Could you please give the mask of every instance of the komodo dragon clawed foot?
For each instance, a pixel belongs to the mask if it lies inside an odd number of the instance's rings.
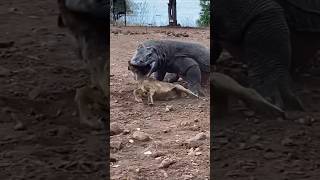
[[[77,102],[79,113],[80,119],[80,123],[88,126],[94,129],[99,129],[103,128],[103,120],[107,118],[106,109],[107,105],[106,104],[106,100],[104,97],[102,92],[101,92],[97,89],[86,86],[83,87],[76,90],[75,101]]]
[[[253,89],[244,87],[230,77],[221,73],[211,73],[210,76],[211,87],[213,91],[213,107],[218,110],[213,112],[219,114],[216,116],[223,116],[226,112],[228,108],[228,97],[231,96],[242,100],[250,107],[259,112],[263,113],[267,115],[284,117],[284,111],[278,107],[274,105],[269,102]],[[221,102],[223,107],[219,107]],[[217,112],[219,111],[225,111],[223,112]]]

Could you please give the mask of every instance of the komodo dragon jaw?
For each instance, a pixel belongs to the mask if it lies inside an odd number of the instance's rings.
[[[152,73],[156,71],[156,62],[152,62],[150,65],[151,67],[147,75],[147,77],[150,77]]]

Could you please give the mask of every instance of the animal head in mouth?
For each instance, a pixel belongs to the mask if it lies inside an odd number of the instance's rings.
[[[147,76],[148,72],[150,71],[151,67],[150,65],[142,66],[143,67],[139,66],[132,65],[130,61],[128,61],[128,70],[132,72],[134,76],[134,77],[135,80],[139,80]]]
[[[147,76],[149,76],[154,72],[155,72],[157,67],[156,66],[157,63],[156,63],[159,59],[159,57],[155,47],[149,46],[151,47],[147,47],[142,44],[141,43],[138,47],[134,56],[131,60],[130,63],[135,66],[138,67],[144,68],[145,69],[149,69]]]

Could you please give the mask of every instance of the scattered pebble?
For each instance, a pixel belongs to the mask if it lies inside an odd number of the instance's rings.
[[[291,146],[295,145],[294,141],[290,138],[286,138],[282,140],[281,143],[283,146]]]
[[[123,131],[123,135],[126,135],[130,133],[130,130],[126,129],[124,130]]]
[[[151,155],[153,153],[151,151],[147,151],[143,153],[146,155]]]
[[[165,112],[169,112],[173,110],[173,106],[171,105],[166,105],[165,110]]]
[[[119,123],[114,122],[112,123],[110,123],[110,134],[111,136],[121,134],[123,131],[119,125],[117,124]]]
[[[25,130],[26,128],[24,124],[20,121],[18,121],[14,127],[14,130],[18,130],[17,131],[21,130]]]
[[[276,159],[280,156],[276,153],[274,152],[268,152],[264,154],[264,158],[268,160]]]
[[[191,138],[186,140],[186,142],[187,146],[192,147],[198,147],[204,143],[200,141],[203,140],[204,140],[208,137],[205,135],[206,134],[202,132],[198,134]]]
[[[135,131],[132,136],[134,140],[135,139],[139,141],[149,141],[151,139],[149,135],[146,133],[139,131]]]
[[[168,168],[168,167],[176,162],[175,160],[169,158],[165,158],[161,163],[159,166],[160,170],[162,168]]]
[[[116,168],[120,167],[120,165],[114,165],[111,167]]]
[[[8,76],[10,74],[10,70],[5,68],[1,66],[0,67],[0,77]]]
[[[254,143],[260,140],[262,138],[258,135],[252,135],[250,138],[250,142]]]
[[[123,144],[122,141],[110,141],[110,148],[116,150],[121,150],[123,148]]]
[[[40,94],[41,93],[41,89],[38,85],[38,87],[36,87],[32,90],[30,91],[28,95],[31,100],[33,100],[37,98]]]

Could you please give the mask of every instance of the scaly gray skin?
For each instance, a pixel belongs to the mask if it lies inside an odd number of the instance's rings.
[[[65,2],[66,8],[67,8],[73,11],[83,13],[89,14],[96,18],[103,19],[107,20],[108,17],[107,12],[108,9],[106,0],[65,0]]]
[[[210,53],[209,49],[199,44],[187,42],[168,40],[148,40],[139,45],[135,54],[130,63],[135,66],[148,68],[149,70],[148,76],[155,72],[155,78],[160,81],[162,81],[167,73],[173,73],[177,75],[167,81],[172,82],[177,81],[179,77],[181,77],[188,82],[188,88],[197,95],[201,95],[201,84],[209,79],[210,69]]]
[[[290,31],[283,8],[277,2],[270,0],[215,0],[214,7],[215,18],[213,18],[213,32],[214,42],[212,46],[213,51],[211,63],[214,64],[219,57],[223,49],[225,49],[248,65],[248,73],[251,86],[264,97],[270,97],[275,98],[276,104],[287,110],[302,110],[304,109],[299,99],[293,93],[290,87],[291,76],[289,72],[291,64],[291,42]]]

